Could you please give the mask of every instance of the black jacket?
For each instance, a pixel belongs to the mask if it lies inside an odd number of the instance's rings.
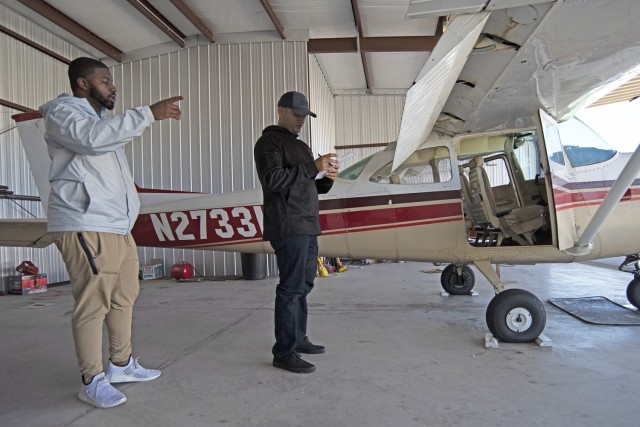
[[[297,135],[279,126],[270,126],[264,129],[254,148],[254,155],[258,176],[262,186],[264,198],[264,227],[263,236],[264,240],[274,240],[295,235],[321,235],[319,220],[319,207],[318,194],[328,193],[334,182],[330,178],[314,179],[318,173],[313,154],[307,144],[297,138]]]

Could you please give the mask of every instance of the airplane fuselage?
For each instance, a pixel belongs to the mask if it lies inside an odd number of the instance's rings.
[[[640,233],[633,224],[640,208],[640,180],[636,180],[628,190],[595,239],[590,253],[580,257],[569,255],[558,248],[558,233],[577,232],[585,227],[627,161],[628,155],[619,153],[606,163],[575,169],[566,181],[547,173],[546,186],[552,188],[554,207],[549,214],[557,225],[570,218],[573,230],[567,230],[558,225],[554,230],[555,236],[548,244],[493,246],[480,246],[470,243],[468,226],[465,222],[460,176],[452,173],[449,181],[429,184],[399,185],[372,182],[369,177],[393,156],[390,151],[375,154],[356,180],[338,178],[329,194],[320,196],[320,219],[322,231],[319,242],[321,255],[343,257],[423,261],[464,264],[480,259],[498,263],[560,263],[640,253]],[[262,191],[259,189],[225,194],[207,194],[164,192],[141,190],[142,210],[133,231],[139,246],[184,248],[247,252],[272,252],[269,243],[262,240],[263,222]],[[455,140],[439,139],[436,144],[456,153]],[[455,164],[460,160],[453,154],[449,160]]]

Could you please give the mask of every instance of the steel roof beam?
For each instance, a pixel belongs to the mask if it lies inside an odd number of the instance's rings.
[[[126,0],[149,20],[182,48],[186,47],[185,35],[172,23],[166,18],[146,0]]]
[[[355,24],[358,32],[360,42],[364,37],[362,27],[361,18],[358,5],[357,0],[351,0],[352,10],[354,17]],[[365,51],[360,48],[360,53],[362,62],[365,80],[367,92],[370,93],[372,88],[371,83],[370,73],[367,60]]]
[[[4,26],[0,25],[0,32],[4,33],[16,39],[37,50],[48,55],[66,64],[70,64],[70,60],[29,39],[15,32]]]
[[[207,39],[210,43],[214,43],[213,33],[195,13],[181,0],[171,0],[172,4],[199,30]]]
[[[360,39],[360,50],[366,52],[413,52],[432,51],[434,48],[439,38],[434,36],[409,36],[405,37],[369,37]]]
[[[268,0],[259,0],[271,20],[280,36],[282,40],[286,39],[284,32],[284,28],[278,18],[271,6]]]
[[[371,37],[355,38],[338,38],[310,39],[307,45],[308,53],[340,53],[367,52],[417,52],[432,51],[440,37],[432,36],[408,36],[406,37]]]
[[[64,14],[44,1],[42,0],[17,0],[21,3],[76,37],[87,43],[114,60],[121,62],[122,58],[123,52],[118,49]]]

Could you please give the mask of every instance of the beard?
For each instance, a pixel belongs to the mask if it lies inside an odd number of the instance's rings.
[[[94,87],[91,87],[89,92],[89,96],[94,99],[103,107],[109,110],[113,110],[115,106],[115,101],[111,100],[110,98],[111,94],[108,96],[104,96],[97,91]]]

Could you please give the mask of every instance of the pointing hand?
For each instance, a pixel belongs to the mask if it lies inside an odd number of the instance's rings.
[[[156,121],[171,118],[178,120],[182,119],[181,118],[181,111],[179,107],[175,103],[185,98],[182,96],[175,96],[160,101],[150,106],[150,108],[154,117]]]

